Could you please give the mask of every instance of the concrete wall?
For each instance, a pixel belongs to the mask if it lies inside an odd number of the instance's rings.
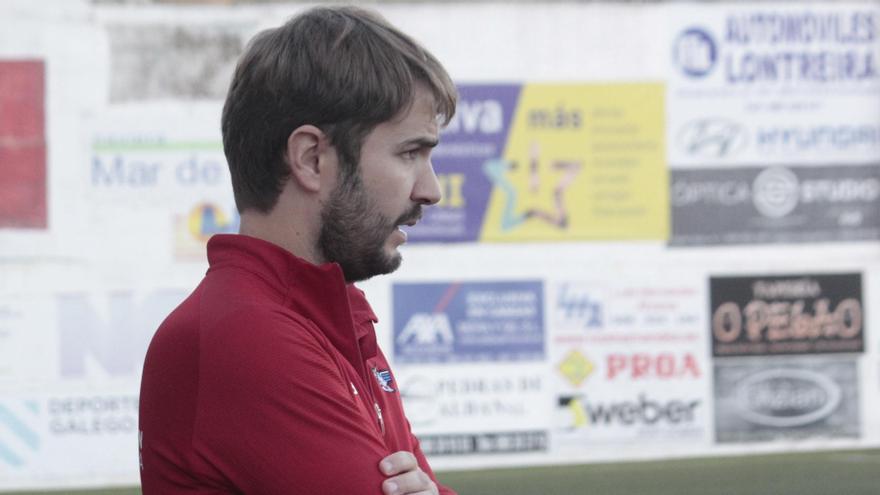
[[[439,469],[880,446],[880,351],[873,327],[880,261],[880,12],[876,3],[546,4],[381,4],[378,10],[433,51],[460,85],[463,102],[434,159],[448,199],[411,232],[399,272],[363,283],[380,319],[378,330],[416,431]],[[219,136],[219,112],[230,71],[245,42],[260,29],[280,23],[304,5],[165,5],[13,1],[0,4],[0,428],[0,489],[128,484],[137,482],[137,392],[144,349],[157,324],[203,276],[205,241],[212,233],[234,231],[237,221]]]

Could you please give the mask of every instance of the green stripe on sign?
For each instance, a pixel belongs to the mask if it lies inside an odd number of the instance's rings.
[[[223,151],[222,141],[179,141],[177,142],[139,143],[93,143],[92,148],[93,152],[119,152],[142,151],[156,152],[177,151]]]

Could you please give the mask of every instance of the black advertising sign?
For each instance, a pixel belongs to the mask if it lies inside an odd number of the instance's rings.
[[[714,357],[864,352],[864,314],[861,273],[837,274],[774,276],[715,277],[710,279],[710,295],[712,350]]]
[[[835,163],[825,165],[675,169],[671,171],[670,200],[672,216],[671,246],[822,242],[848,242],[880,239],[880,164],[845,164]]]

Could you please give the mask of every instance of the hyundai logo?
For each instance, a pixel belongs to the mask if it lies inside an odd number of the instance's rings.
[[[732,156],[740,152],[745,146],[747,142],[747,136],[744,127],[738,123],[731,120],[719,118],[705,118],[689,122],[680,128],[676,140],[679,147],[683,152],[689,155],[704,158],[720,158]]]

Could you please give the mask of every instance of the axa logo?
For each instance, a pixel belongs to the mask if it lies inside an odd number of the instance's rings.
[[[718,62],[719,56],[718,44],[706,28],[699,27],[692,27],[683,31],[676,39],[673,45],[673,62],[682,72],[685,76],[693,78],[702,78],[710,74]]]
[[[702,158],[722,158],[734,156],[744,149],[748,141],[746,130],[742,125],[732,120],[720,118],[705,118],[691,121],[680,128],[676,137],[676,142],[679,148],[687,155]]]
[[[567,412],[569,416],[568,428],[574,429],[590,427],[623,426],[683,425],[693,423],[696,419],[696,410],[701,404],[701,400],[691,399],[655,400],[649,398],[644,394],[640,394],[636,400],[629,400],[605,402],[592,400],[584,395],[574,395],[560,396],[558,400],[558,408]]]
[[[431,346],[432,345],[451,345],[454,341],[454,334],[447,314],[443,313],[417,313],[412,315],[403,329],[396,339],[397,344],[410,344]]]
[[[15,468],[24,466],[29,458],[35,454],[40,448],[40,439],[38,429],[39,407],[36,401],[6,401],[0,403],[0,466],[5,465]]]

